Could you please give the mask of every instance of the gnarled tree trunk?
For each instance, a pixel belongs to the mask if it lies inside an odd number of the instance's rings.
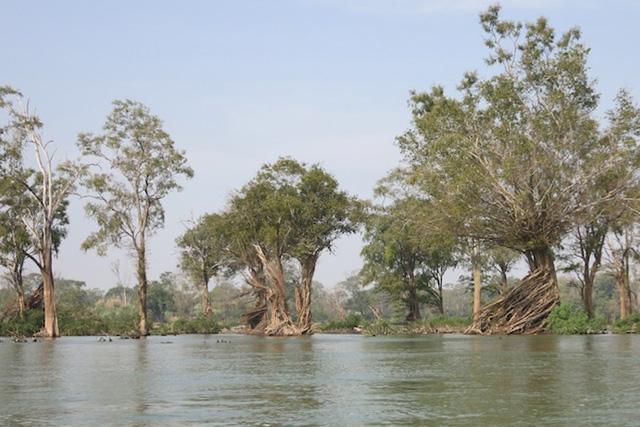
[[[266,315],[264,319],[264,334],[276,336],[285,336],[300,335],[300,329],[292,321],[288,311],[285,294],[284,273],[281,260],[278,256],[271,259],[267,257],[260,246],[256,245],[255,248],[258,256],[263,266],[266,278],[269,286],[266,291]]]
[[[553,308],[558,304],[560,299],[554,262],[553,254],[550,248],[544,248],[527,254],[532,270],[521,282],[493,302],[480,310],[473,324],[467,329],[466,333],[487,334],[535,334],[544,331],[546,320]]]
[[[312,283],[316,265],[317,257],[311,257],[305,260],[304,261],[301,266],[301,281],[300,286],[296,287],[295,294],[296,309],[298,317],[298,324],[297,324],[301,334],[307,334],[311,332],[312,326],[311,299],[312,295]]]

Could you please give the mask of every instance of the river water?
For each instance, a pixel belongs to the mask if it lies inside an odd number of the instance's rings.
[[[437,335],[418,337],[368,337],[352,335],[318,335],[300,338],[275,338],[231,335],[191,336],[98,342],[97,337],[71,337],[36,343],[14,343],[5,338],[0,345],[0,425],[146,426],[169,425],[383,425],[581,425],[640,425],[640,336],[579,336],[479,337],[456,335]]]

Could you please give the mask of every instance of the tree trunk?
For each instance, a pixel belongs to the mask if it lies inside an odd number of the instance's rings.
[[[632,314],[632,295],[630,287],[629,252],[628,248],[621,256],[618,270],[616,276],[618,287],[620,307],[620,319],[624,320]]]
[[[593,296],[594,278],[589,274],[585,274],[584,281],[583,294],[582,296],[584,308],[589,318],[593,318],[595,309],[594,308]]]
[[[444,315],[444,305],[443,290],[443,286],[444,278],[441,274],[437,281],[438,293],[438,308],[437,306],[440,315]]]
[[[248,312],[243,315],[243,323],[247,325],[250,329],[257,331],[262,331],[266,328],[267,294],[267,288],[266,279],[262,273],[263,269],[250,268],[248,277],[246,277],[246,282],[253,288],[253,292],[256,297],[256,304],[253,310]]]
[[[406,321],[418,321],[422,320],[420,309],[420,304],[415,289],[412,289],[409,296],[407,300],[407,304],[409,311],[406,317]]]
[[[311,257],[301,262],[301,281],[300,286],[296,287],[295,300],[296,298],[296,309],[298,317],[298,326],[301,334],[307,334],[311,332],[312,326],[311,299],[313,278],[317,261],[317,257]]]
[[[619,295],[620,315],[620,319],[623,320],[627,318],[629,313],[627,311],[629,305],[627,301],[627,294],[624,282],[620,280],[618,284]]]
[[[255,248],[258,256],[262,263],[269,286],[266,293],[267,308],[266,306],[266,324],[264,330],[265,335],[284,336],[300,335],[300,330],[292,321],[289,314],[286,302],[284,278],[284,273],[282,265],[282,261],[277,255],[272,259],[268,258],[257,244]]]
[[[558,303],[560,299],[552,249],[544,247],[526,254],[532,270],[520,283],[513,287],[505,294],[500,296],[496,300],[480,310],[472,325],[467,329],[466,333],[491,334],[535,334],[544,331],[548,315]]]
[[[137,252],[137,271],[138,289],[139,305],[138,309],[139,321],[139,334],[142,336],[148,336],[147,307],[147,286],[146,263],[146,250],[144,240],[142,243],[138,245]]]
[[[51,247],[45,247],[42,255],[41,273],[43,285],[44,326],[44,334],[48,337],[59,337],[59,332],[55,296],[54,281],[52,266],[52,258]]]
[[[211,318],[212,314],[212,310],[209,292],[208,288],[209,278],[204,275],[202,282],[202,309],[203,315],[207,318]]]
[[[500,277],[501,275],[500,284],[500,293],[503,294],[507,292],[509,288],[507,270],[502,268],[500,270]]]
[[[478,322],[478,316],[481,309],[481,275],[479,259],[479,251],[477,245],[474,245],[473,249],[472,258],[472,264],[473,286],[474,291],[473,296],[473,318],[474,322]]]
[[[624,281],[626,294],[627,308],[627,312],[630,316],[633,312],[633,298],[631,290],[630,277],[630,254],[631,250],[630,248],[625,251],[625,261],[624,268],[625,266],[624,275]]]
[[[22,265],[18,260],[13,266],[10,279],[13,287],[16,293],[17,301],[17,307],[20,318],[24,318],[25,308],[25,301],[23,281],[22,272]]]

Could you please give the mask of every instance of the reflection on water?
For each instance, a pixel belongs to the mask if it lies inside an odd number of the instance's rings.
[[[0,425],[131,425],[142,426],[195,424],[220,425],[515,425],[636,425],[640,415],[640,336],[508,337],[429,336],[412,338],[321,335],[286,339],[245,336],[224,336],[230,343],[221,343],[218,336],[153,337],[145,340],[116,340],[111,343],[98,343],[96,338],[67,338],[36,343],[16,344],[5,340],[0,347]]]

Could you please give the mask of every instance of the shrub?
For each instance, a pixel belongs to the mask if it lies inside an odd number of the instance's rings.
[[[44,327],[44,314],[43,310],[31,310],[26,312],[24,318],[17,317],[5,320],[4,322],[0,323],[0,336],[31,336],[39,332]]]
[[[618,320],[614,325],[612,330],[616,333],[640,333],[640,313],[635,313],[628,318],[623,320]]]
[[[323,331],[337,330],[348,329],[352,329],[357,327],[361,324],[362,320],[360,314],[356,313],[351,313],[341,320],[334,320],[321,324],[319,328]]]
[[[398,330],[394,327],[391,324],[388,320],[383,319],[368,323],[363,326],[363,332],[367,335],[375,336],[376,335],[388,335],[397,334]]]
[[[587,313],[582,309],[568,304],[562,303],[554,308],[547,319],[547,327],[550,332],[557,334],[569,335],[572,334],[582,334],[601,333],[605,328],[604,318],[598,317],[594,319],[589,319]]]
[[[221,328],[219,324],[213,319],[209,319],[205,317],[199,317],[190,320],[188,319],[178,319],[170,323],[155,324],[151,332],[154,335],[179,334],[216,334],[220,332]]]

